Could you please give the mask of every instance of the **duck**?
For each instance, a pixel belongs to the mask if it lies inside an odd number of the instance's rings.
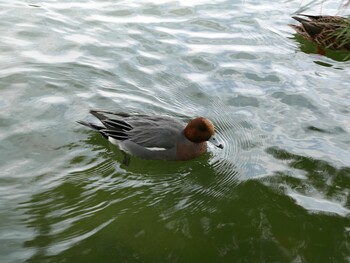
[[[189,121],[186,125],[172,117],[156,115],[136,114],[132,114],[99,110],[90,110],[90,113],[101,122],[98,124],[82,121],[78,121],[78,123],[97,131],[106,139],[113,144],[118,146],[124,152],[143,159],[185,161],[195,158],[207,152],[207,142],[211,143],[217,147],[223,149],[223,144],[216,138],[214,125],[209,119],[202,117],[197,117]]]
[[[291,24],[290,26],[299,34],[304,38],[317,44],[318,50],[322,52],[323,48],[328,48],[334,50],[345,50],[350,51],[350,19],[344,17],[338,16],[323,15],[318,16],[312,15],[298,14],[298,16],[291,17],[301,23],[298,25]]]

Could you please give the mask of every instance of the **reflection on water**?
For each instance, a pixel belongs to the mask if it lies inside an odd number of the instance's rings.
[[[195,161],[190,165],[184,162],[181,166],[173,164],[168,171],[173,170],[173,174],[152,174],[152,170],[157,173],[155,166],[162,167],[161,161],[153,161],[152,167],[148,167],[145,161],[135,159],[131,160],[133,164],[132,172],[116,173],[114,166],[114,159],[101,163],[96,166],[74,172],[65,176],[64,181],[59,183],[57,187],[33,196],[29,202],[24,203],[20,206],[27,211],[28,218],[25,224],[36,229],[36,234],[33,240],[25,242],[25,247],[35,247],[36,252],[32,259],[33,261],[57,254],[69,248],[75,244],[95,235],[111,224],[120,228],[124,228],[116,222],[127,220],[122,225],[127,223],[131,217],[132,221],[135,214],[139,214],[143,217],[138,219],[141,227],[147,223],[147,216],[158,217],[157,221],[164,221],[172,219],[179,211],[189,210],[192,214],[196,211],[214,210],[214,206],[210,205],[215,200],[216,192],[213,186],[214,175],[208,169],[205,159]],[[151,168],[148,175],[144,173],[146,168]],[[196,173],[190,173],[193,169]],[[155,212],[147,211],[155,209]],[[138,174],[137,170],[143,173]]]
[[[290,38],[295,40],[299,43],[300,47],[300,50],[308,54],[318,54],[319,52],[316,44],[311,42],[304,39],[298,35],[295,35],[294,38]],[[326,51],[325,49],[325,56],[337,61],[349,61],[350,59],[349,51],[336,51],[327,49]],[[315,63],[319,63],[324,66],[328,66],[331,67],[334,65],[320,61],[315,61]]]
[[[0,38],[0,125],[0,262],[116,262],[217,262],[347,262],[349,253],[349,181],[350,83],[348,62],[331,56],[321,56],[304,51],[304,42],[297,43],[289,26],[292,13],[300,8],[300,1],[174,1],[130,1],[124,2],[98,1],[56,1],[29,3],[18,0],[0,4],[2,34]],[[99,135],[80,127],[76,121],[84,118],[90,108],[127,112],[169,115],[185,123],[196,116],[205,116],[215,124],[218,135],[225,145],[223,151],[211,146],[207,154],[187,162],[147,161],[132,157],[130,166],[123,165],[123,154]],[[323,5],[324,13],[336,11],[333,3]]]
[[[320,260],[329,253],[336,255],[339,260],[346,258],[348,251],[339,237],[347,238],[349,207],[348,189],[350,182],[348,167],[337,168],[324,161],[298,155],[273,147],[267,148],[266,153],[287,164],[290,169],[279,171],[261,182],[254,180],[245,181],[234,187],[224,187],[231,184],[215,168],[208,163],[208,155],[190,162],[167,162],[167,173],[162,172],[164,161],[148,161],[132,158],[132,166],[122,168],[118,165],[122,159],[120,151],[109,145],[99,136],[94,133],[87,142],[101,157],[98,163],[85,160],[87,165],[66,175],[54,188],[33,195],[30,200],[20,204],[26,215],[25,225],[30,228],[34,228],[36,233],[32,239],[25,242],[23,246],[35,252],[28,262],[36,262],[45,259],[55,263],[69,258],[83,262],[93,262],[100,258],[110,260],[106,254],[113,252],[114,259],[132,261],[141,259],[148,262],[166,258],[170,261],[187,261],[195,256],[197,260],[213,259],[217,258],[230,259],[233,255],[239,259],[253,260],[257,258],[290,261],[299,259],[303,261],[310,257],[307,251],[316,249],[317,253],[310,258]],[[327,252],[317,250],[317,243],[327,235]],[[80,155],[72,163],[81,163],[86,158]],[[255,254],[248,254],[252,250],[256,250]],[[104,242],[96,247],[96,243]]]
[[[215,198],[200,198],[191,194],[189,190],[197,188],[192,183],[198,183],[199,175],[195,178],[190,175],[158,178],[147,178],[131,175],[127,177],[114,173],[105,173],[107,177],[94,175],[72,180],[67,179],[54,189],[33,196],[30,201],[22,205],[27,215],[26,226],[36,229],[34,238],[23,243],[26,248],[34,249],[35,253],[27,262],[49,261],[58,262],[68,259],[80,262],[94,262],[98,260],[110,261],[113,255],[113,260],[134,261],[141,260],[147,262],[164,259],[168,261],[209,260],[220,258],[227,260],[234,258],[241,260],[253,261],[257,258],[263,259],[291,261],[296,260],[306,261],[310,258],[322,262],[323,258],[329,254],[336,255],[340,262],[348,255],[348,250],[339,237],[347,238],[348,219],[341,217],[310,214],[282,192],[271,189],[256,181],[247,181],[230,193],[230,202],[215,201]],[[192,210],[196,201],[216,203],[212,208],[206,204],[202,204],[202,209]],[[319,250],[320,238],[328,250]],[[174,188],[182,191],[182,197],[175,193]],[[310,255],[310,251],[318,252]]]
[[[278,172],[276,177],[270,179],[270,183],[276,181],[282,184],[288,195],[295,199],[298,204],[313,212],[335,213],[345,217],[350,214],[350,210],[346,208],[350,203],[349,194],[347,190],[350,186],[350,171],[349,167],[343,167],[337,168],[333,166],[328,162],[294,154],[288,152],[277,148],[272,147],[267,149],[267,153],[271,154],[276,158],[285,162],[291,169],[287,172]]]

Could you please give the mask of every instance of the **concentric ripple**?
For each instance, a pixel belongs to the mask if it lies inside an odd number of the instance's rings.
[[[326,261],[347,262],[349,227],[349,142],[350,84],[348,63],[341,63],[320,55],[304,53],[289,27],[292,13],[301,8],[300,1],[208,1],[133,0],[129,1],[14,1],[0,1],[0,61],[0,147],[1,151],[0,166],[0,262],[10,262],[243,262],[321,262]],[[128,166],[122,152],[97,133],[79,125],[75,121],[87,119],[91,108],[134,113],[159,114],[174,117],[185,123],[197,116],[207,117],[213,122],[224,150],[209,144],[208,153],[187,162],[151,161],[132,157]],[[324,4],[323,13],[335,14],[334,3]],[[309,13],[320,13],[318,8]]]

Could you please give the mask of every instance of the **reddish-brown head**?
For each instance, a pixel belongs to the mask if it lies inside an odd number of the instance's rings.
[[[201,117],[199,117],[194,119],[189,122],[184,130],[184,134],[187,139],[195,143],[200,143],[206,141],[207,141],[213,136],[215,132],[214,126],[208,119]]]
[[[211,122],[211,121],[207,119],[202,117],[198,117],[190,121],[187,125],[184,130],[184,134],[186,138],[192,142],[197,143],[201,143],[207,141],[211,142],[213,144],[219,148],[223,149],[223,145],[220,141],[216,139],[214,126]]]

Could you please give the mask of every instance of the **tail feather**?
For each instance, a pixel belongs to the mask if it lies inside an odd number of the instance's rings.
[[[289,24],[290,27],[294,29],[297,33],[302,34],[306,33],[305,32],[304,29],[300,26],[299,25]]]
[[[77,123],[81,124],[94,130],[99,131],[101,135],[107,139],[108,139],[108,136],[102,131],[106,128],[105,127],[97,125],[92,123],[81,121],[77,121]]]
[[[325,16],[320,16],[310,15],[302,14],[298,14],[298,15],[306,17],[310,19],[311,20],[319,20],[321,18],[327,17]]]
[[[129,139],[128,138],[127,134],[123,133],[125,132],[114,130],[110,130],[106,129],[99,132],[103,132],[110,137],[121,141]]]
[[[90,110],[90,113],[97,118],[102,121],[103,120],[108,119],[108,117],[103,114],[115,115],[116,116],[125,118],[126,117],[130,117],[130,115],[126,113],[118,112],[119,113],[109,111],[97,110]]]
[[[105,127],[97,125],[92,123],[82,121],[78,121],[76,122],[92,129],[99,131],[102,129],[105,129]]]
[[[305,33],[312,39],[317,35],[321,33],[322,31],[322,29],[313,22],[312,22],[314,20],[318,19],[320,17],[300,14],[301,15],[309,18],[312,20],[311,22],[310,20],[301,17],[295,16],[291,17],[301,23],[301,26],[293,25],[292,24],[292,28],[298,32],[300,34],[304,35]]]
[[[293,16],[291,17],[301,23],[308,22],[310,22],[310,20],[296,16]]]
[[[132,129],[132,126],[126,122],[121,120],[113,119],[106,119],[108,120],[104,120],[103,123],[105,125],[109,128],[119,129],[120,130],[124,130],[128,131]]]
[[[94,110],[90,110],[90,113],[94,116],[101,121],[104,126],[110,129],[116,129],[122,131],[127,131],[133,129],[131,128],[133,127],[121,118],[129,117],[130,115],[123,113],[117,113],[108,111]],[[111,115],[113,115],[111,116],[106,116],[105,114]],[[113,118],[112,116],[116,116]]]
[[[321,33],[322,32],[322,28],[319,27],[314,25],[314,24],[307,22],[306,22],[302,23],[302,24],[306,32],[313,38],[317,35]]]
[[[90,113],[94,116],[101,121],[107,119],[107,117],[101,113],[108,113],[106,112],[95,110],[90,110]]]
[[[119,113],[107,111],[97,110],[90,110],[90,113],[95,117],[102,123],[98,124],[100,125],[92,123],[83,121],[77,121],[78,123],[83,125],[89,128],[97,131],[103,135],[107,139],[110,137],[117,140],[123,141],[129,139],[128,132],[134,128],[127,121],[122,118],[127,118],[131,116],[131,115],[124,113]]]

